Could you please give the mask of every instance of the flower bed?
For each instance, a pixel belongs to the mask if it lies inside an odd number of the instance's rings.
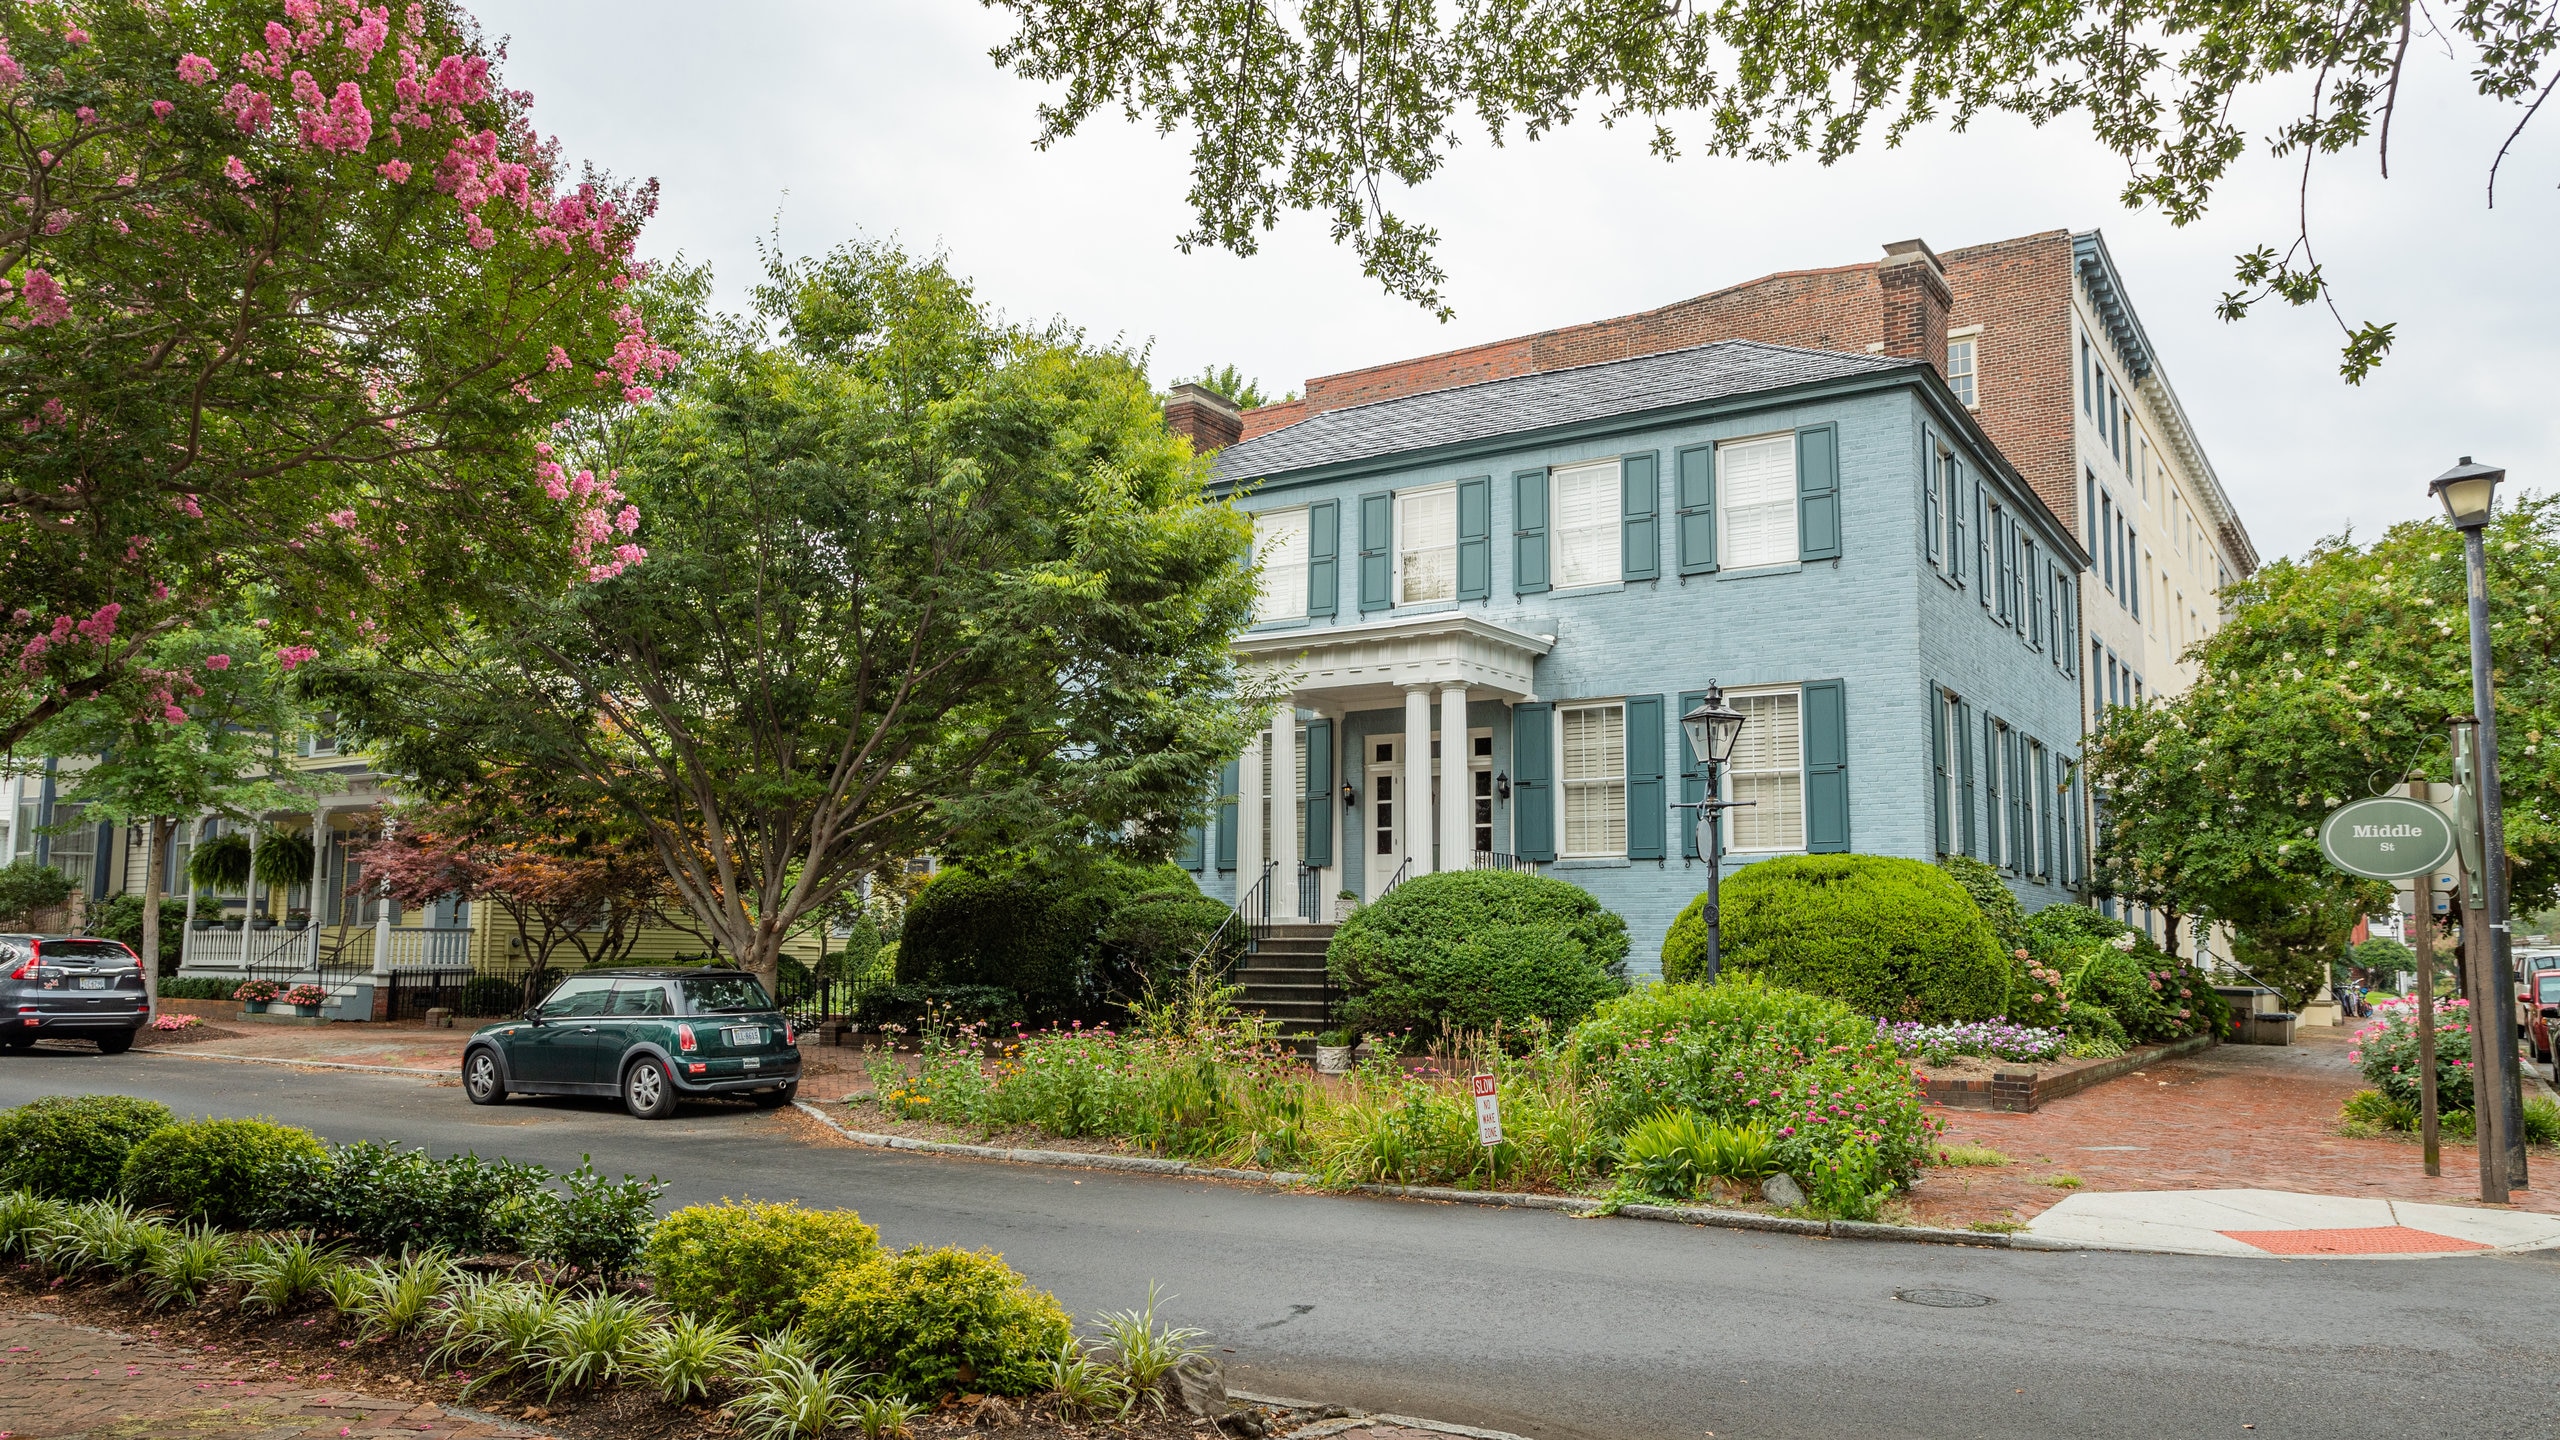
[[[1956,1024],[1927,1025],[1909,1021],[1885,1024],[1882,1032],[1898,1053],[1941,1064],[1957,1057],[1972,1056],[2001,1061],[2044,1062],[2063,1058],[2069,1038],[2063,1030],[2014,1024],[2004,1019]]]

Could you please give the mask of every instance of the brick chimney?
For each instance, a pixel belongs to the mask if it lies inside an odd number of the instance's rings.
[[[1877,273],[1882,293],[1881,312],[1884,352],[1893,356],[1924,358],[1944,376],[1946,369],[1946,336],[1952,297],[1940,260],[1922,240],[1914,239],[1888,243]]]
[[[1168,429],[1190,438],[1195,454],[1209,454],[1238,442],[1242,432],[1241,412],[1227,398],[1196,384],[1187,383],[1174,386],[1164,408]],[[1943,324],[1945,309],[1940,310],[1941,356],[1943,360]]]

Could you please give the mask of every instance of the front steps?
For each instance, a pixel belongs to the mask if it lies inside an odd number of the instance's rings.
[[[1244,988],[1242,1006],[1260,1012],[1278,1025],[1282,1035],[1306,1049],[1326,1026],[1326,950],[1337,926],[1331,924],[1277,922],[1271,925],[1258,946],[1244,958],[1235,975]]]

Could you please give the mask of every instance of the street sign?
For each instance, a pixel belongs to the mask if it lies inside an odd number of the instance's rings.
[[[2332,812],[2319,830],[2320,851],[2338,868],[2369,879],[2400,880],[2430,874],[2451,857],[2456,843],[2454,826],[2437,807],[2406,798],[2383,796],[2351,802]]]
[[[1471,1081],[1478,1123],[1480,1143],[1488,1147],[1502,1143],[1503,1136],[1498,1106],[1497,1081],[1490,1073],[1472,1076]]]

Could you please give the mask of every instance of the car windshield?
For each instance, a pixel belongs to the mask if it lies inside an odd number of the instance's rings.
[[[770,1011],[773,1007],[764,990],[754,978],[743,975],[684,978],[681,983],[688,1012],[697,1014],[755,1012]]]
[[[41,958],[48,960],[79,960],[95,965],[130,966],[137,963],[133,953],[120,942],[102,939],[43,940],[39,947]]]
[[[2537,1003],[2548,1004],[2560,1004],[2560,972],[2545,972],[2537,976],[2538,990]]]

